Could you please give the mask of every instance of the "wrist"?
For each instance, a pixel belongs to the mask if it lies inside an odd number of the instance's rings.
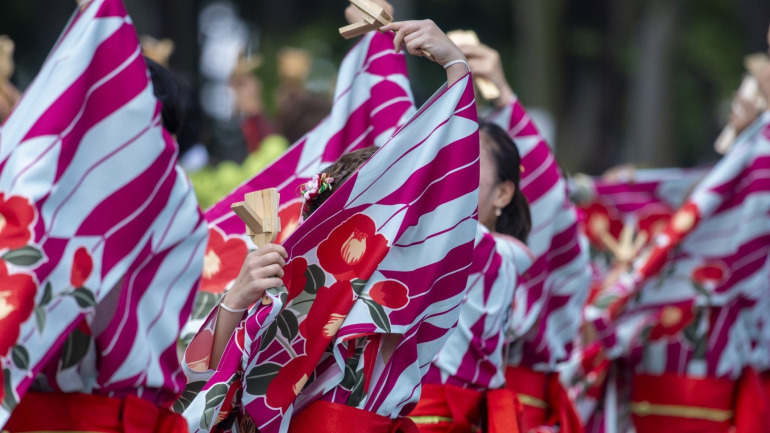
[[[463,57],[462,59],[458,59],[447,62],[443,65],[444,69],[448,69],[453,66],[456,65],[460,65],[462,66],[470,72],[470,68],[467,62]]]
[[[230,312],[237,313],[241,313],[248,310],[249,305],[243,301],[231,291],[221,298],[219,305],[223,309]]]
[[[503,86],[498,85],[500,92],[500,96],[491,102],[494,107],[498,109],[503,108],[511,103],[514,99],[515,95],[511,88],[507,84]]]
[[[467,63],[466,57],[462,51],[458,49],[452,49],[451,52],[444,56],[440,56],[444,58],[435,59],[441,66],[446,68],[446,65],[454,61],[462,60]]]

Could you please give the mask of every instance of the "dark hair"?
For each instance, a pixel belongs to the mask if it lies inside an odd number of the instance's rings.
[[[489,149],[495,162],[498,182],[511,181],[515,187],[514,195],[510,203],[501,210],[501,215],[497,218],[495,232],[507,234],[525,243],[532,224],[528,201],[520,189],[521,171],[521,159],[517,147],[506,131],[496,124],[482,120],[479,124],[479,132],[484,132],[490,137],[493,144]]]
[[[319,123],[331,112],[332,102],[329,97],[319,93],[310,92],[303,89],[294,89],[286,90],[282,88],[281,100],[279,104],[276,120],[277,128],[283,136],[287,139],[289,143],[293,143],[297,141],[310,131]]]
[[[350,152],[340,157],[337,161],[326,168],[320,174],[325,173],[334,179],[332,183],[332,189],[322,193],[307,203],[307,213],[306,217],[313,213],[320,205],[328,199],[335,190],[340,188],[360,167],[373,156],[380,147],[374,146],[370,146],[354,151]]]
[[[162,119],[163,125],[167,131],[174,135],[178,134],[182,127],[184,110],[184,105],[182,87],[175,75],[170,71],[147,57],[145,57],[153,87],[155,96],[162,104]]]

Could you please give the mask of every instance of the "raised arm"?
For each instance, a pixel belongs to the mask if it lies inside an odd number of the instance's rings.
[[[505,77],[500,56],[497,51],[483,44],[477,45],[459,45],[460,49],[466,57],[470,66],[470,69],[474,77],[485,78],[497,86],[500,91],[500,96],[491,102],[497,108],[502,108],[511,101],[514,94]]]

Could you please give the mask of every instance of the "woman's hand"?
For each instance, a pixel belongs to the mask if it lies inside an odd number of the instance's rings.
[[[736,133],[740,133],[755,120],[760,114],[754,104],[741,97],[740,95],[735,95],[731,107],[731,111],[728,120],[728,124],[735,128]]]
[[[415,21],[394,22],[380,28],[380,31],[391,31],[395,32],[394,47],[396,52],[400,52],[403,44],[410,54],[417,56],[425,57],[424,51],[430,54],[429,59],[443,66],[450,61],[461,59],[465,61],[465,57],[460,50],[432,20],[421,20]]]
[[[282,246],[274,244],[268,244],[252,252],[247,256],[239,275],[223,300],[226,306],[233,309],[242,309],[247,308],[260,300],[267,289],[280,286],[282,282],[281,278],[284,274],[282,269],[286,262],[287,255],[286,251]]]
[[[401,52],[402,44],[411,55],[426,57],[442,66],[456,60],[465,61],[465,57],[460,50],[433,21],[429,20],[394,22],[380,28],[380,31],[395,31],[394,46],[396,52]],[[468,70],[464,63],[457,63],[446,68],[448,84],[452,84],[467,74]]]
[[[761,91],[770,106],[770,62],[768,62],[763,66],[755,73],[755,77],[759,83],[759,86]]]
[[[460,45],[459,48],[467,58],[472,73],[474,77],[485,78],[494,84],[500,91],[500,96],[491,102],[496,108],[501,108],[510,102],[514,94],[505,77],[499,52],[483,44],[478,45]]]

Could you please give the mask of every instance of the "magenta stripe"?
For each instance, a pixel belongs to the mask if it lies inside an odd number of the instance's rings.
[[[107,93],[106,100],[110,99],[110,88],[102,87],[98,89],[93,89],[89,69],[58,99],[51,106],[36,122],[24,138],[23,142],[36,137],[49,135],[58,136],[59,140],[55,140],[32,161],[25,167],[18,170],[12,185],[47,154],[61,141],[62,147],[59,159],[60,163],[55,179],[58,180],[64,168],[62,164],[68,163],[77,148],[77,144],[88,129],[92,127],[95,122],[112,113],[107,110],[99,111],[103,108],[95,104],[105,103],[105,92]],[[73,116],[80,116],[87,113],[94,118],[76,119],[85,122],[84,124],[73,123]],[[114,70],[91,72],[102,78],[97,72],[102,72],[106,75]],[[116,106],[110,102],[106,107],[113,111]],[[118,99],[127,93],[119,93],[114,96]],[[96,98],[92,103],[91,99],[96,93]],[[134,46],[134,53],[138,48]],[[119,35],[120,31],[113,36]],[[71,132],[74,136],[70,137]]]
[[[770,177],[766,178],[756,178],[751,180],[751,182],[740,189],[735,191],[731,191],[729,194],[721,204],[714,212],[715,214],[727,211],[743,205],[750,195],[757,194],[765,194],[770,193]]]
[[[127,358],[133,344],[120,344],[121,337],[128,335],[137,335],[138,329],[138,318],[136,314],[140,300],[145,296],[152,282],[148,275],[142,273],[143,268],[152,262],[152,254],[151,239],[142,246],[141,251],[129,268],[125,275],[116,311],[113,318],[102,334],[98,336],[96,340],[98,345],[102,350],[100,357],[104,359],[122,360]],[[111,362],[104,365],[99,369],[98,383],[108,383],[120,366],[122,362]]]
[[[708,339],[706,357],[708,372],[709,375],[716,376],[716,372],[719,365],[719,361],[723,354],[730,338],[730,332],[734,326],[737,326],[737,320],[740,313],[755,305],[754,302],[742,297],[738,297],[730,302],[730,304],[720,307],[712,307],[711,310],[712,319],[710,323],[710,329],[708,333]],[[742,366],[736,366],[737,369]]]
[[[581,255],[581,248],[577,241],[578,237],[578,231],[577,224],[573,224],[561,233],[556,235],[552,239],[551,247],[546,255],[551,270],[553,271],[566,266]],[[572,244],[569,248],[559,252],[558,254],[554,254],[555,251],[564,249],[568,244]]]
[[[459,281],[450,275],[460,269],[469,268],[469,258],[472,253],[473,243],[469,242],[455,246],[447,245],[448,250],[445,256],[439,261],[411,271],[406,271],[379,269],[384,276],[389,279],[394,279],[405,283],[409,289],[410,307],[390,313],[391,320],[397,323],[412,323],[415,308],[427,308],[434,300],[427,296],[422,296],[434,287],[441,287],[442,298],[449,298],[464,291],[466,280]],[[413,301],[417,303],[416,307],[412,305]],[[440,276],[437,281],[436,276]]]
[[[104,255],[103,264],[106,268],[111,268],[119,263],[128,254],[136,244],[138,233],[144,233],[159,216],[173,188],[174,182],[173,176],[163,180],[162,185],[155,196],[149,198],[150,202],[146,206],[133,220],[122,222],[123,226],[113,233],[106,239],[105,250],[112,253]],[[146,192],[150,188],[145,188]]]
[[[85,135],[96,125],[115,113],[147,89],[148,82],[144,75],[146,67],[142,57],[138,56],[124,69],[103,86],[90,90],[84,102],[84,106],[80,116],[67,134],[61,137],[61,151],[59,157],[59,165],[54,181],[58,182],[66,169],[71,163]],[[127,121],[146,121],[141,114],[134,117],[127,114],[121,113]]]
[[[555,186],[559,181],[561,177],[552,155],[545,142],[543,140],[522,158],[522,164],[524,168],[522,183],[523,185],[522,190],[527,199],[530,203],[534,203]]]
[[[162,304],[166,305],[172,290],[178,292],[177,285],[180,279],[189,274],[191,270],[196,268],[193,263],[196,258],[192,253],[187,258],[187,260],[174,277],[170,279],[169,284],[164,293]],[[154,265],[143,270],[144,273],[149,273],[148,277],[151,281],[156,279],[157,273],[169,253],[164,251],[156,253],[153,259]],[[149,334],[158,322],[163,314],[162,308],[146,328]],[[195,294],[194,289],[198,288],[196,283],[190,289],[187,298],[192,298]],[[194,251],[196,251],[200,248],[204,238],[202,237],[195,246]],[[169,280],[166,276],[162,276],[163,280]]]
[[[123,4],[122,1],[106,1],[102,3],[102,4],[95,17],[96,18],[122,17],[126,17],[127,13]]]
[[[131,43],[131,36],[135,36],[133,28],[124,24],[96,48],[90,64],[77,80],[38,118],[33,126],[23,139],[25,141],[37,137],[57,134],[68,129],[74,117],[88,101],[89,94],[95,84],[115,71],[129,58],[137,52],[138,47],[135,43]],[[122,89],[116,87],[117,97],[121,98],[123,93]],[[145,76],[144,87],[148,84]],[[113,87],[105,83],[101,86]],[[107,115],[116,109],[114,107]]]
[[[83,174],[77,183],[71,189],[65,199],[53,213],[49,221],[49,225],[53,225],[56,221],[59,211],[66,206],[69,205],[69,200],[85,182],[93,171],[99,166],[104,164],[111,159],[120,154],[121,151],[131,145],[151,130],[152,127],[148,126],[130,139],[113,150],[84,171]],[[104,224],[104,221],[99,220],[95,220],[94,223],[100,223]],[[84,221],[88,221],[88,219],[92,218],[89,214]],[[86,227],[92,228],[89,223]],[[156,163],[160,161],[160,159],[156,161]]]

